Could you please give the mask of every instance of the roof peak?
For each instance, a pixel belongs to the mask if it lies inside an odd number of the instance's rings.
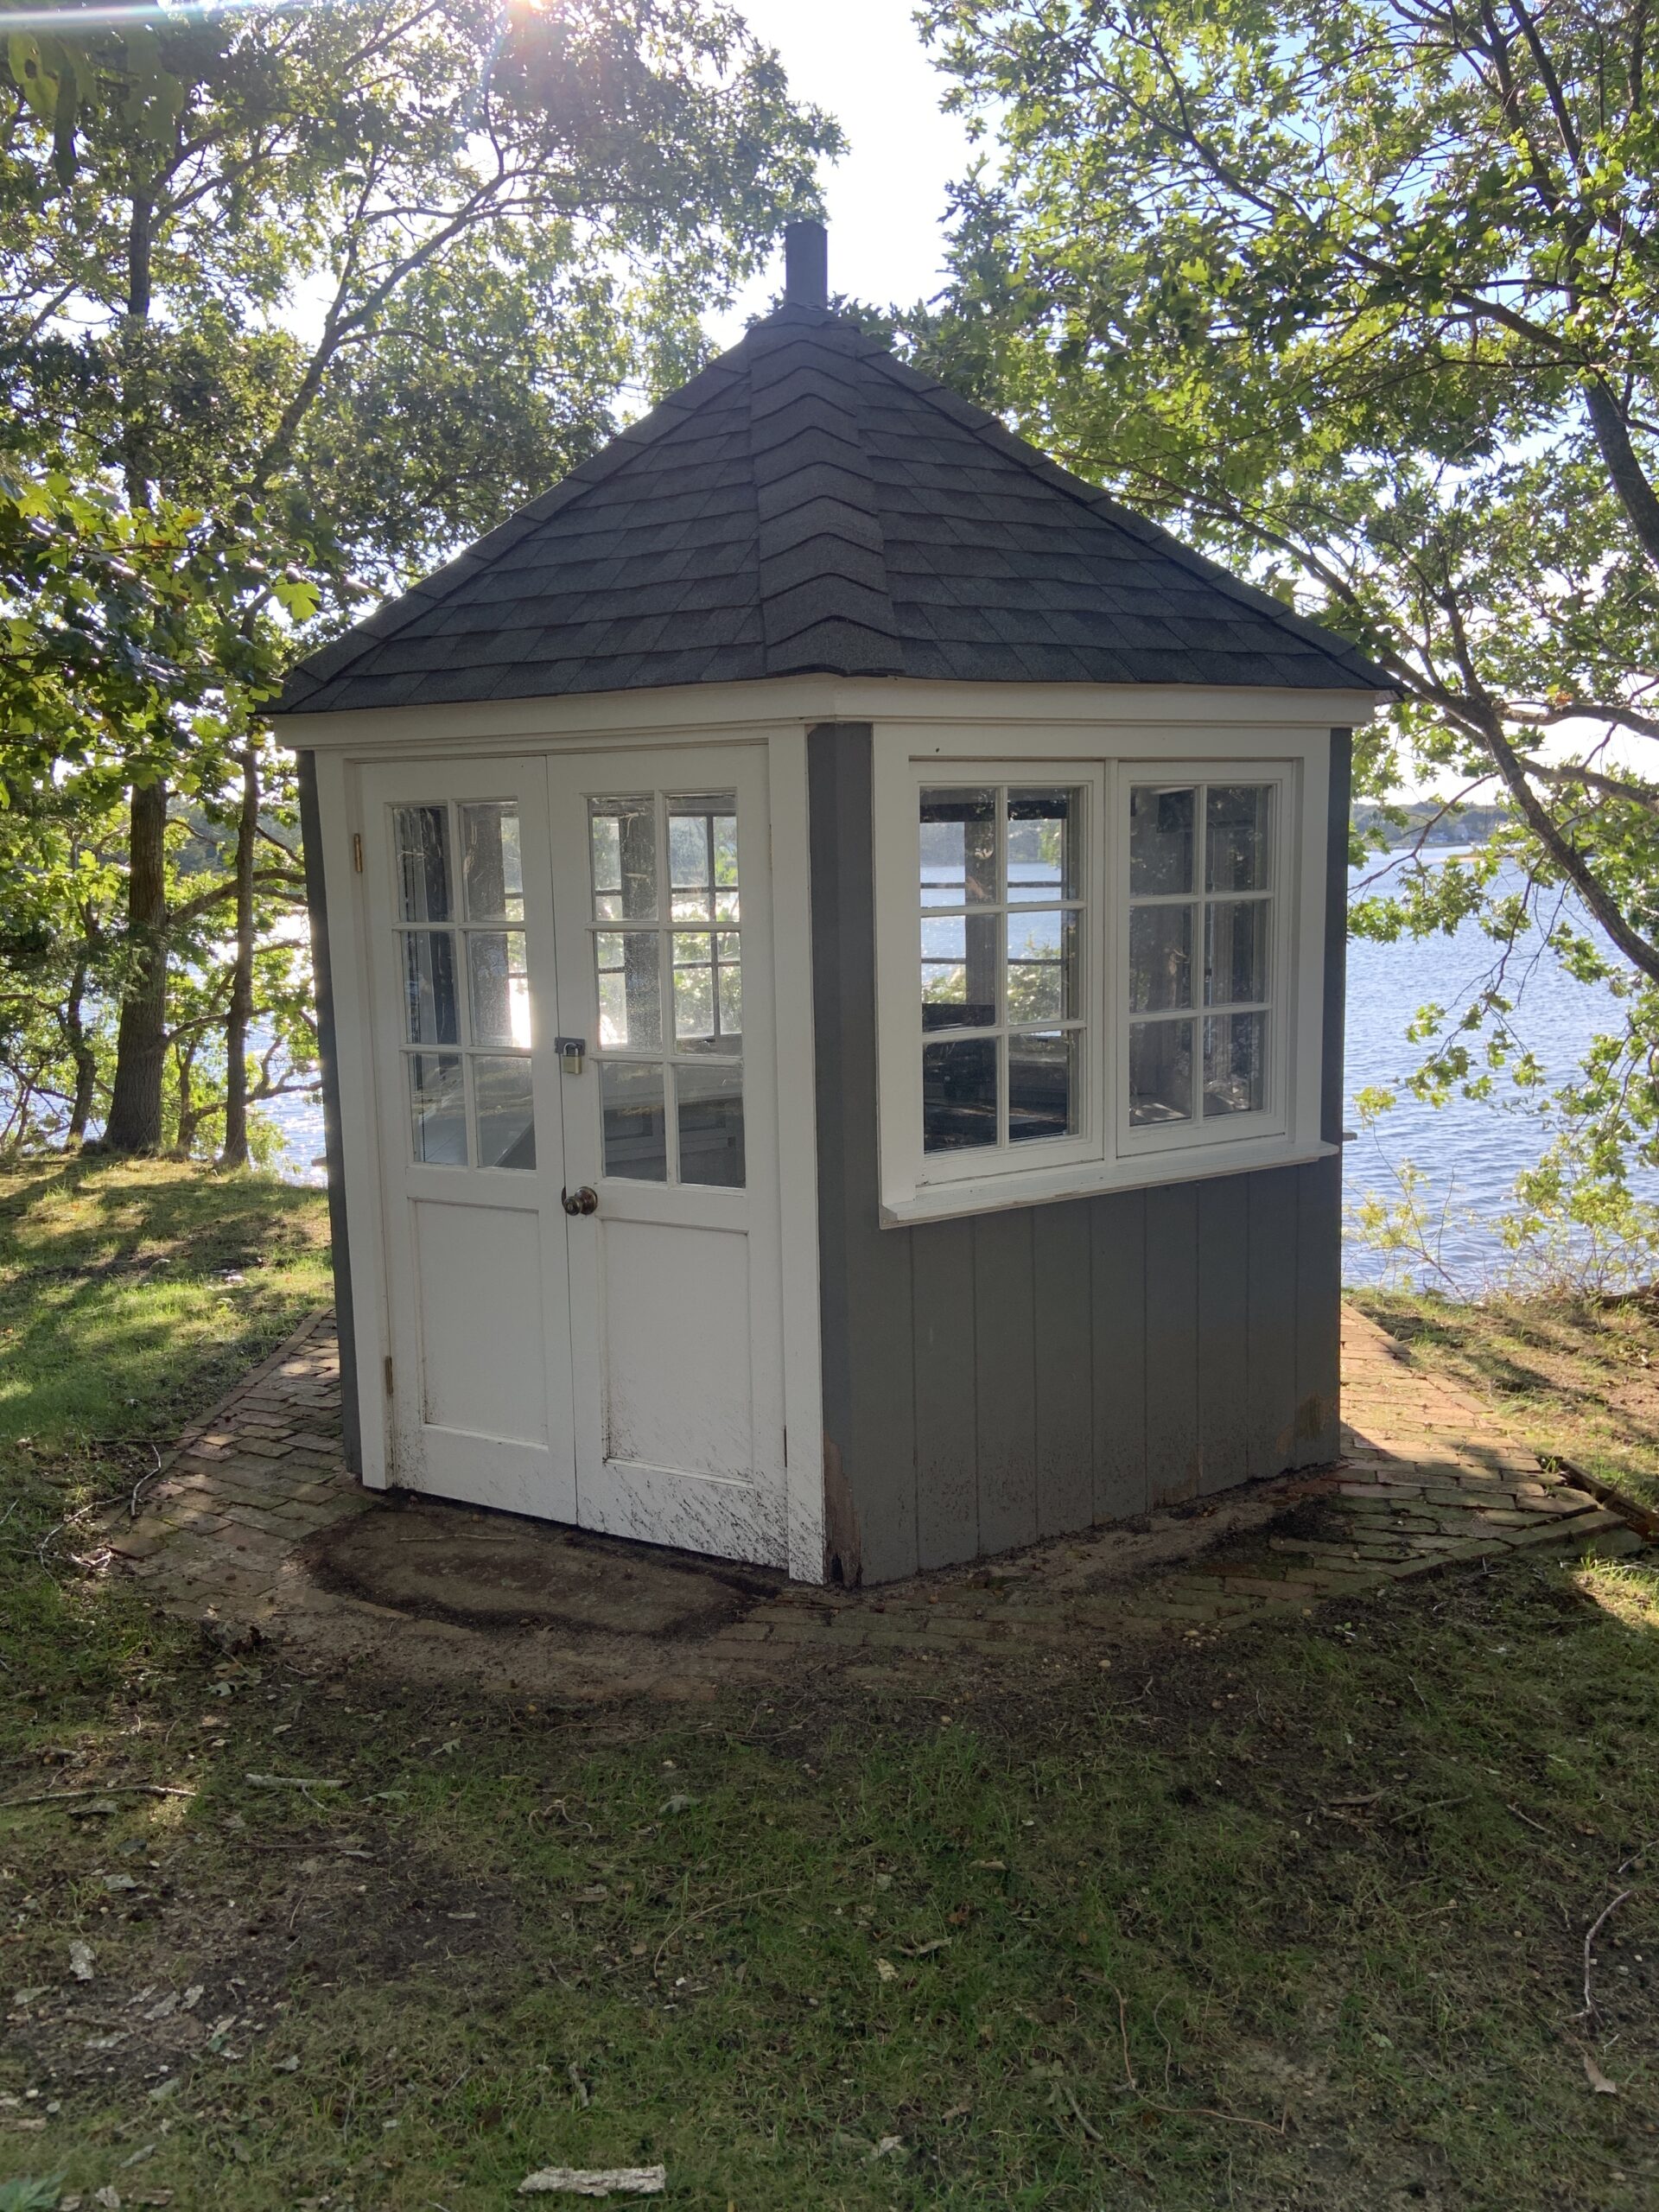
[[[1387,690],[1389,682],[1344,641],[1222,569],[1017,437],[997,417],[899,359],[851,318],[790,296],[734,346],[554,487],[291,672],[280,713],[591,692],[820,672],[957,681]]]

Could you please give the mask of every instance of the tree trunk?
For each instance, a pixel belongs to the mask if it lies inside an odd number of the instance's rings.
[[[249,1164],[247,1120],[248,1096],[247,1051],[253,1012],[253,968],[255,944],[254,886],[255,851],[260,796],[256,750],[251,744],[242,753],[243,790],[235,862],[236,952],[226,1033],[227,1065],[225,1134],[219,1164],[222,1168],[243,1168]]]
[[[110,1113],[103,1147],[121,1154],[155,1153],[161,1145],[162,1131],[162,1084],[166,1049],[167,950],[165,875],[166,784],[159,779],[132,790],[130,817],[127,938],[131,963],[123,995]]]
[[[195,1108],[193,1077],[195,1043],[186,1045],[175,1042],[175,1055],[178,1119],[174,1150],[178,1157],[187,1160],[191,1154],[200,1118]]]
[[[84,1142],[96,1099],[97,1059],[85,1033],[83,1007],[87,974],[85,960],[77,963],[65,1007],[64,1026],[74,1072],[74,1090],[67,1135],[67,1141],[73,1146]]]
[[[167,958],[165,884],[166,781],[158,776],[153,783],[134,785],[131,791],[125,937],[129,958],[118,1033],[116,1065],[104,1148],[119,1154],[152,1154],[161,1147],[166,1033]],[[126,310],[122,340],[121,442],[127,503],[137,512],[150,505],[147,324],[151,309],[154,204],[150,182],[138,176],[135,155],[129,214]]]

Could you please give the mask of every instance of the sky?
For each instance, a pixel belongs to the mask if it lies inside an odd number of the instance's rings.
[[[914,26],[907,0],[735,0],[756,36],[779,53],[794,93],[834,114],[850,143],[849,153],[825,171],[830,287],[873,304],[910,303],[938,289],[943,280],[944,219],[949,182],[968,168],[973,156],[963,122],[939,111],[946,80],[932,67]],[[734,342],[782,284],[781,251],[775,266],[742,294],[729,314],[708,319],[710,333],[722,346]]]

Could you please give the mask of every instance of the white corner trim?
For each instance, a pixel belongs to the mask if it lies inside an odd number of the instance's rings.
[[[788,1571],[792,1580],[817,1584],[824,1580],[824,1497],[810,853],[806,736],[803,727],[772,733],[768,743],[768,790],[771,824],[772,906],[779,1185]]]
[[[353,867],[353,833],[361,825],[357,775],[339,755],[319,754],[315,763],[327,917],[340,1104],[343,1189],[351,1276],[362,1479],[370,1489],[385,1490],[390,1483],[389,1400],[384,1386],[385,1363],[391,1347],[387,1306],[378,1141],[365,919]]]

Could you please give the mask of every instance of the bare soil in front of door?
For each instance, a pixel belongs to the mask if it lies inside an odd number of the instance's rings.
[[[1552,1537],[1304,1599],[1084,1634],[1037,1611],[1129,1603],[1141,1586],[1075,1546],[898,1592],[811,1598],[790,1652],[773,1634],[693,1699],[526,1689],[441,1663],[457,1637],[507,1655],[542,1637],[683,1653],[734,1636],[686,1595],[677,1560],[635,1560],[641,1612],[623,1634],[582,1625],[589,1548],[576,1543],[562,1618],[462,1620],[480,1601],[404,1547],[351,1561],[357,1522],[424,1533],[430,1512],[301,1500],[281,1536],[233,1520],[219,1562],[233,1598],[203,1622],[156,1605],[158,1578],[117,1569],[98,1529],[154,1468],[147,1443],[218,1401],[232,1357],[312,1402],[247,1459],[281,1470],[327,1406],[326,1361],[279,1347],[315,1295],[315,1245],[291,1192],[161,1171],[103,1169],[0,1183],[0,1326],[22,1351],[0,1388],[0,2174],[24,2202],[273,2212],[499,2212],[532,2170],[666,2164],[669,2202],[719,2211],[1151,2208],[1161,2212],[1644,2212],[1659,2191],[1659,1584],[1648,1556],[1573,1556]],[[1163,1569],[1173,1580],[1243,1559],[1272,1583],[1343,1526],[1340,1482]],[[360,1609],[361,1647],[245,1633],[275,1546],[323,1611]],[[509,1610],[518,1526],[446,1515]],[[1435,1501],[1379,1483],[1382,1548]],[[400,1680],[377,1632],[417,1655]]]

